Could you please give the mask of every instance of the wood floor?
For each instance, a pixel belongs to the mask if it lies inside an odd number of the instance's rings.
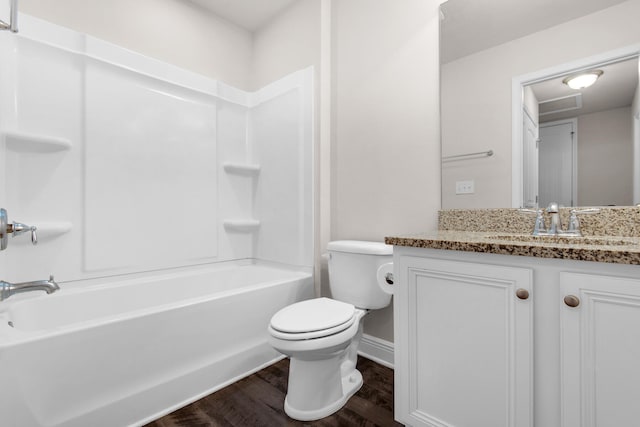
[[[364,378],[364,385],[347,403],[341,410],[330,416],[314,422],[301,422],[290,419],[283,411],[283,405],[287,384],[289,361],[285,359],[225,388],[149,424],[145,427],[245,427],[312,426],[332,427],[371,426],[389,427],[403,425],[393,421],[393,370],[385,367],[363,357],[359,357],[358,367]]]

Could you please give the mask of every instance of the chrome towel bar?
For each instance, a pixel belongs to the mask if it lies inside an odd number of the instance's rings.
[[[487,150],[489,151],[485,151],[470,153],[462,154],[458,155],[454,155],[442,157],[442,161],[463,160],[467,158],[475,157],[479,156],[484,157],[489,157],[493,155],[494,154],[493,150]]]

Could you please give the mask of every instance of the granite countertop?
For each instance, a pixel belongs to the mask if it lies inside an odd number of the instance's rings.
[[[521,256],[577,260],[640,265],[640,238],[609,237],[611,236],[577,238],[560,236],[543,236],[535,238],[527,235],[489,232],[436,231],[431,233],[424,233],[395,237],[386,237],[385,242],[390,245],[486,253]]]
[[[514,209],[474,210],[457,210],[439,211],[439,231],[398,236],[386,237],[385,242],[389,245],[522,256],[640,265],[640,217],[638,207],[604,209],[597,215],[590,215],[591,224],[584,220],[583,237],[565,236],[531,236],[533,222]]]

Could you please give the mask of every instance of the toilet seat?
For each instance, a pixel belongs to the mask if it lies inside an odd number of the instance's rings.
[[[356,310],[353,305],[323,297],[304,301],[290,305],[280,310],[272,318],[269,328],[270,334],[276,338],[290,341],[316,339],[339,333],[349,328],[356,321]]]

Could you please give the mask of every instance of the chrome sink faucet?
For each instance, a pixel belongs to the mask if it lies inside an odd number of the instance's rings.
[[[546,207],[546,212],[550,215],[551,219],[550,225],[546,234],[555,235],[562,231],[562,226],[561,219],[559,213],[559,208],[558,203],[552,202]]]
[[[4,281],[0,281],[0,302],[8,298],[14,294],[19,293],[37,290],[41,290],[50,294],[60,289],[53,276],[50,276],[48,280],[43,280],[18,283],[14,284]]]
[[[568,226],[565,231],[562,227],[558,204],[552,201],[547,207],[546,212],[551,215],[551,223],[547,233],[549,235],[577,236],[578,237],[582,237],[578,215],[583,214],[590,214],[599,212],[601,210],[597,208],[588,208],[579,210],[577,209],[571,209]]]
[[[599,208],[588,208],[579,210],[571,208],[568,226],[566,230],[563,230],[559,206],[556,202],[550,202],[546,209],[521,209],[520,211],[524,213],[536,213],[536,219],[532,236],[555,236],[559,235],[566,236],[582,236],[580,228],[580,223],[578,217],[579,214],[590,214],[600,212]],[[548,228],[545,226],[544,212],[550,215],[550,224]]]

